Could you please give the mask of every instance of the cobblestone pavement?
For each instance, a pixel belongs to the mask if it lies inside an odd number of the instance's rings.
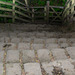
[[[0,75],[53,75],[53,71],[56,66],[58,71],[58,67],[59,68],[62,70],[63,74],[57,74],[60,75],[75,75],[75,36],[75,32],[68,33],[56,32],[52,32],[44,31],[40,32],[36,31],[30,32],[24,32],[24,28],[25,29],[27,28],[21,27],[18,25],[15,27],[11,25],[11,30],[7,30],[7,28],[2,28],[2,26],[0,26],[1,30],[0,31]],[[36,26],[35,27],[36,29]]]

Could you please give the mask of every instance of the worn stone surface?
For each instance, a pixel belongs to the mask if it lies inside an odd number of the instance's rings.
[[[21,40],[21,38],[12,38],[11,41],[13,43],[19,43]]]
[[[4,55],[4,51],[0,51],[0,62],[3,62]]]
[[[69,44],[67,43],[62,43],[61,42],[60,47],[63,48],[69,47]]]
[[[67,41],[67,39],[65,38],[59,38],[58,41],[58,43],[66,43]]]
[[[3,45],[9,45],[7,48],[7,50],[17,50],[17,44],[15,43],[6,43]]]
[[[14,64],[11,63],[10,64],[6,64],[6,75],[21,75],[21,69],[20,64],[16,63],[12,63]]]
[[[33,43],[37,44],[35,43],[39,43],[40,44],[41,43],[42,44],[46,41],[43,39],[39,38],[35,38],[33,42]]]
[[[57,38],[48,38],[47,40],[46,38],[46,43],[57,43]]]
[[[5,37],[4,41],[5,39],[5,43],[10,43],[10,38],[9,37]]]
[[[3,63],[0,63],[0,75],[3,75]]]
[[[68,53],[72,59],[75,59],[75,47],[67,47],[66,49]]]
[[[67,40],[70,41],[68,42],[75,43],[75,38],[71,38]]]
[[[18,49],[21,50],[30,50],[30,43],[19,43],[18,45]]]
[[[53,66],[61,68],[62,70],[65,74],[66,75],[74,75],[75,73],[74,66],[69,62],[71,61],[65,60],[59,60],[61,61],[56,61],[48,63],[42,63],[42,65],[44,69],[47,73],[49,75],[53,75],[52,72],[54,68],[53,67]]]
[[[74,43],[70,45],[73,47],[75,47],[75,43]]]
[[[24,50],[22,51],[23,55],[23,63],[34,62],[35,58],[35,55],[34,50]]]
[[[24,67],[26,75],[42,75],[40,65],[39,63],[26,63],[28,64],[24,64]]]
[[[63,60],[67,59],[67,55],[66,57],[65,50],[63,49],[58,49],[60,48],[57,49],[53,49],[51,50],[54,58],[56,60],[62,60],[65,59]]]
[[[44,44],[32,44],[32,49],[36,50],[43,49],[44,48]]]
[[[4,43],[1,43],[0,41],[0,51],[4,50],[3,49]]]
[[[33,39],[29,38],[22,38],[22,42],[27,43],[31,43],[31,40]]]
[[[44,37],[46,35],[43,33],[38,33],[40,32],[36,33],[36,37]]]
[[[8,52],[7,50],[6,62],[9,63],[18,63],[19,61],[19,51],[18,50],[12,51],[14,50],[9,50]]]
[[[49,50],[45,49],[39,49],[41,50],[37,50],[38,58],[41,62],[49,62],[50,60],[49,52],[50,54]]]
[[[0,37],[0,42],[4,42],[4,37]]]
[[[50,44],[46,44],[46,48],[50,50],[53,49],[61,47],[57,44],[51,43]]]

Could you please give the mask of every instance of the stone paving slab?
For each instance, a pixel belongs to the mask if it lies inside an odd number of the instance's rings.
[[[71,38],[67,40],[70,42],[71,43],[75,43],[75,38]]]
[[[74,43],[70,45],[73,47],[75,47],[75,43]]]
[[[4,37],[0,37],[0,42],[4,43]]]
[[[0,41],[0,51],[4,50],[3,49],[4,43],[1,43]]]
[[[46,44],[46,48],[50,50],[53,49],[61,47],[57,44],[51,43],[50,44]]]
[[[38,44],[36,43],[43,44],[45,41],[45,39],[37,38],[35,38],[33,42],[33,43]]]
[[[26,37],[22,38],[22,42],[27,43],[31,43],[32,39],[30,38],[24,38]]]
[[[18,49],[21,50],[30,50],[30,43],[19,43],[18,45]]]
[[[34,62],[35,60],[35,55],[34,50],[24,50],[22,51],[23,55],[23,63]]]
[[[4,43],[4,45],[3,46],[6,46],[7,49],[6,50],[17,50],[17,44],[16,43]],[[7,46],[6,46],[7,45]]]
[[[21,40],[21,38],[12,38],[11,41],[13,43],[19,43]]]
[[[56,35],[56,33],[54,32],[49,32],[51,33],[47,32],[46,31],[46,36],[50,38],[54,38]]]
[[[44,37],[45,35],[45,34],[41,32],[42,33],[37,32],[36,35],[36,37]]]
[[[50,55],[48,54],[50,54],[49,50],[45,49],[39,49],[41,50],[37,50],[38,58],[41,62],[49,62],[50,60]]]
[[[40,65],[39,63],[26,63],[28,64],[24,64],[24,67],[26,75],[42,75]]]
[[[19,63],[9,63],[11,64],[6,64],[6,75],[21,75],[21,68]]]
[[[10,43],[10,37],[5,37],[5,43]]]
[[[72,59],[75,59],[75,47],[67,47],[66,49]]]
[[[69,44],[67,43],[62,43],[61,42],[60,47],[63,48],[69,47]]]
[[[3,75],[3,63],[0,63],[0,75]]]
[[[58,43],[66,43],[67,41],[67,39],[65,38],[59,38],[58,41]]]
[[[4,56],[4,51],[0,51],[0,62],[3,62]]]
[[[57,43],[57,38],[48,38],[47,40],[46,38],[46,43]]]
[[[60,61],[56,61],[48,63],[42,63],[42,65],[44,69],[47,73],[49,75],[53,75],[52,70],[53,72],[54,67],[53,66],[61,68],[62,70],[65,74],[66,75],[75,75],[75,73],[74,66],[69,62],[71,61],[66,60],[62,60]]]
[[[35,50],[43,49],[44,48],[44,44],[32,44],[32,49]]]
[[[8,52],[7,50],[6,61],[8,63],[18,63],[19,61],[19,51],[18,50],[12,51],[14,50],[9,50]]]
[[[67,59],[67,57],[65,53],[65,50],[63,49],[58,49],[60,48],[57,49],[53,49],[51,50],[54,58],[56,60],[63,60]]]

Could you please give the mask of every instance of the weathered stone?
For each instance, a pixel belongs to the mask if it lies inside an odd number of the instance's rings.
[[[11,64],[6,64],[6,75],[21,75],[21,68],[19,64],[20,63],[9,63]]]
[[[10,43],[10,38],[9,37],[5,37],[5,43]]]
[[[62,60],[60,61],[56,61],[48,63],[42,63],[42,65],[44,69],[47,73],[49,75],[54,75],[52,74],[54,67],[58,67],[62,69],[62,70],[65,74],[66,75],[74,75],[75,73],[74,66],[69,62],[71,61],[66,60]]]
[[[12,38],[11,41],[13,43],[19,43],[21,40],[21,38]]]
[[[33,43],[37,44],[36,43],[42,44],[46,41],[43,39],[39,38],[35,38],[33,42]]]
[[[56,33],[54,32],[47,32],[46,35],[47,37],[52,38],[56,37]]]
[[[46,43],[57,43],[57,38],[48,38],[50,39],[46,39]]]
[[[75,43],[74,43],[70,46],[75,47]]]
[[[66,49],[72,59],[75,59],[75,47],[67,47]]]
[[[44,44],[32,44],[32,49],[36,50],[43,49],[44,48]]]
[[[3,75],[3,63],[0,63],[0,75]]]
[[[58,41],[58,43],[66,43],[67,41],[67,39],[65,38],[59,38]]]
[[[23,55],[23,63],[34,62],[35,60],[35,55],[34,50],[24,50],[22,51]]]
[[[30,43],[19,43],[18,45],[18,49],[21,50],[29,50],[30,48]]]
[[[71,43],[75,43],[75,38],[71,38],[67,40],[70,42]]]
[[[43,33],[38,33],[40,32],[36,33],[36,37],[44,37],[46,35]]]
[[[6,62],[9,63],[15,63],[19,62],[19,51],[15,50],[16,51],[10,50],[8,52],[7,50]]]
[[[4,37],[0,37],[0,42],[4,43]]]
[[[3,62],[4,55],[4,51],[0,51],[0,62]]]
[[[50,50],[52,49],[59,48],[59,45],[57,44],[52,43],[50,44],[46,44],[46,48]]]
[[[38,58],[41,62],[49,62],[50,60],[49,52],[50,54],[49,50],[45,49],[39,49],[41,50],[37,50]]]
[[[69,44],[67,43],[61,43],[60,46],[61,48],[65,48],[69,46]]]
[[[4,43],[1,43],[0,41],[0,51],[4,50],[3,49]]]
[[[28,64],[24,64],[24,67],[26,75],[42,75],[40,67],[40,64],[38,63],[26,63]]]
[[[23,37],[22,42],[27,43],[31,43],[31,38],[24,38]]]
[[[55,59],[56,60],[62,60],[65,59],[63,60],[67,59],[67,57],[65,53],[65,50],[63,49],[53,49],[51,50],[53,55],[53,56]]]
[[[7,50],[17,50],[17,44],[13,43],[5,43],[4,46],[7,45]]]

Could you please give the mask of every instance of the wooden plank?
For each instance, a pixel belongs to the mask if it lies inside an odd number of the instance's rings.
[[[25,14],[15,10],[15,13],[17,13],[21,15],[30,19],[33,19],[27,15],[25,15]]]
[[[34,24],[34,9],[32,7],[32,13],[33,11],[32,16],[32,21]]]
[[[64,9],[64,7],[62,6],[48,6],[54,8]]]
[[[11,13],[13,13],[13,17],[12,21],[14,24],[15,20],[15,0],[13,0],[13,9],[12,7],[13,12]]]
[[[29,1],[25,0],[25,3],[28,7],[28,2]]]
[[[6,2],[0,1],[0,4],[3,4],[13,6],[13,4]]]
[[[47,16],[46,12],[47,10],[45,5],[44,9],[44,13],[45,11],[44,15],[44,19],[46,22],[46,14]]]
[[[24,6],[27,6],[25,4],[17,0],[16,1],[16,2]]]
[[[63,9],[65,7],[61,6],[50,6],[49,4],[49,7],[56,8]],[[45,6],[37,6],[35,7],[28,7],[31,8],[35,8],[33,9],[38,8],[43,8],[43,10]],[[27,7],[26,6],[26,8],[27,8]]]
[[[7,17],[12,18],[12,15],[8,15],[0,14],[0,17]]]
[[[27,20],[19,17],[15,16],[15,20],[16,19],[26,22],[30,23],[31,22]]]
[[[58,17],[61,19],[62,19],[60,16],[60,14],[56,14],[58,13],[51,7],[51,8],[53,11],[57,16]],[[61,13],[62,13],[62,12],[61,11]]]
[[[63,17],[65,15],[67,11],[68,11],[75,6],[75,3],[73,4],[72,5],[69,9],[68,7],[63,13]]]
[[[16,5],[14,6],[26,12],[31,13],[33,12],[27,10],[27,8],[26,10],[24,6],[24,8],[20,6]]]
[[[0,7],[0,10],[7,11],[12,11],[12,9]]]
[[[46,5],[47,9],[46,12],[47,14],[46,13],[47,17],[47,23],[49,23],[49,7],[50,1],[47,1],[47,7]]]

